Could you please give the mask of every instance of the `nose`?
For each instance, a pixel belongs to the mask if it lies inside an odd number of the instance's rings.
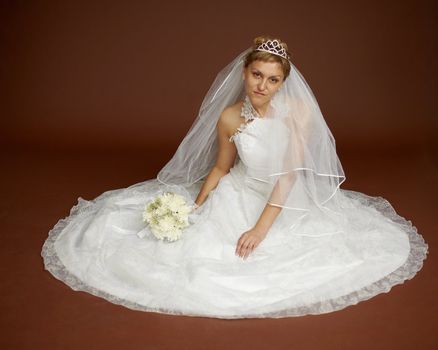
[[[261,80],[258,85],[258,87],[260,91],[264,91],[266,87],[266,80]]]

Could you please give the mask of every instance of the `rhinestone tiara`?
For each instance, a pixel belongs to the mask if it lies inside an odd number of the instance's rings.
[[[268,52],[279,56],[284,58],[288,60],[290,59],[285,49],[284,48],[277,39],[273,39],[273,40],[269,39],[258,46],[255,50]]]

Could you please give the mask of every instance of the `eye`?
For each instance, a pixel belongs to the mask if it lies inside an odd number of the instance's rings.
[[[257,72],[253,72],[253,75],[257,77],[258,77],[261,75]]]
[[[271,81],[275,83],[279,82],[278,81],[278,79],[274,78],[272,78]]]

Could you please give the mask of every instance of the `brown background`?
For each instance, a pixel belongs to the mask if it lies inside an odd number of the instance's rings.
[[[438,164],[436,96],[437,92],[437,1],[431,1],[228,1],[203,1],[177,2],[111,1],[0,1],[0,106],[1,186],[3,197],[0,214],[2,231],[0,271],[2,275],[1,291],[0,344],[3,348],[96,349],[140,348],[155,349],[293,348],[302,349],[432,349],[437,347],[437,264],[435,256]],[[254,37],[263,34],[276,35],[288,43],[295,64],[312,88],[334,137],[348,179],[342,187],[388,198],[400,215],[412,220],[430,246],[431,253],[417,276],[385,294],[338,312],[323,315],[273,320],[224,320],[172,316],[131,311],[84,293],[74,292],[44,271],[40,251],[48,232],[60,218],[65,217],[79,196],[90,199],[107,190],[124,187],[153,177],[171,156],[194,120],[204,96],[219,70],[250,45]]]

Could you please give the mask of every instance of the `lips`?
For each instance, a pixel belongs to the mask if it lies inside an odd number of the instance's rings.
[[[262,96],[266,95],[261,93],[260,93],[256,91],[253,92],[256,94]]]

